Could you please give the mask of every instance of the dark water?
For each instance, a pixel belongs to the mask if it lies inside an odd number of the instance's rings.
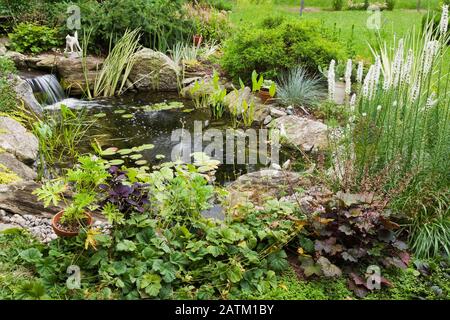
[[[177,129],[186,128],[193,137],[194,127],[194,121],[203,121],[203,129],[218,129],[224,131],[231,126],[230,121],[225,118],[218,120],[212,119],[209,109],[195,109],[192,101],[179,98],[178,94],[166,93],[146,94],[129,94],[111,99],[98,100],[89,102],[73,99],[68,99],[61,102],[72,108],[81,108],[85,106],[90,117],[96,117],[100,116],[92,130],[93,134],[102,133],[98,140],[102,143],[102,148],[115,147],[122,149],[128,149],[146,144],[153,144],[155,148],[140,152],[143,156],[142,160],[148,160],[147,166],[157,165],[171,160],[172,149],[181,141],[171,141],[172,132]],[[245,165],[221,164],[216,174],[216,182],[223,183],[235,180],[237,176],[259,169],[265,165],[261,164]],[[151,111],[142,109],[143,107],[160,103],[175,103],[183,103],[184,107],[167,110]],[[226,159],[217,159],[224,163]],[[57,104],[50,108],[58,108]],[[159,160],[161,154],[165,157]]]

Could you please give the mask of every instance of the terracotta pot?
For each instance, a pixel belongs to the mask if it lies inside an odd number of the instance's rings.
[[[260,90],[259,92],[259,96],[263,103],[265,103],[269,100],[272,99],[268,90]]]
[[[202,35],[194,35],[193,38],[193,42],[195,46],[200,46],[200,43],[201,45],[203,39]]]
[[[60,221],[62,214],[63,216],[64,211],[60,211],[53,217],[51,222],[53,230],[54,230],[55,234],[56,234],[61,237],[74,237],[78,235],[80,231],[72,231],[74,232],[64,230],[58,227],[58,222]],[[88,213],[84,213],[86,214],[87,222],[87,226],[88,226],[92,225],[93,219],[91,215]]]

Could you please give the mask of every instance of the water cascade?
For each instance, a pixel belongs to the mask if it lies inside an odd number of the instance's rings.
[[[32,88],[39,102],[43,105],[51,105],[56,103],[64,99],[65,95],[64,91],[55,75],[49,74],[47,75],[39,76],[34,78],[26,79]]]

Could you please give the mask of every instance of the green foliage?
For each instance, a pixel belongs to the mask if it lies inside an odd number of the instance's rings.
[[[339,11],[343,9],[344,1],[342,0],[333,0],[332,3],[332,9],[336,11]]]
[[[203,35],[204,40],[221,42],[227,38],[230,35],[231,27],[230,23],[228,19],[228,15],[226,12],[217,10],[212,7],[199,4],[201,5],[194,5],[186,7],[187,14],[187,18],[193,21],[194,25],[194,29],[193,30],[194,34]]]
[[[79,163],[75,168],[68,170],[65,176],[61,179],[57,179],[47,182],[39,188],[33,191],[33,194],[37,195],[38,200],[43,201],[45,208],[51,204],[56,206],[63,202],[65,209],[60,221],[65,225],[71,225],[82,224],[86,218],[85,213],[97,208],[97,202],[101,195],[99,187],[106,179],[109,175],[106,169],[106,164],[104,160],[89,156],[83,156],[78,159]],[[67,200],[64,194],[70,186],[73,193],[71,202]]]
[[[8,81],[8,75],[16,73],[16,69],[13,61],[5,57],[0,57],[0,113],[10,113],[16,110],[17,101],[15,93],[11,85]]]
[[[141,32],[141,45],[161,51],[165,51],[173,46],[177,42],[190,38],[193,22],[185,18],[185,13],[183,7],[184,0],[174,0],[170,1],[162,0],[107,0],[103,1],[79,0],[73,2],[80,7],[82,13],[81,18],[81,24],[85,30],[92,29],[91,42],[93,47],[104,51],[110,48],[110,43],[115,44],[127,30],[134,30],[140,28]],[[53,20],[62,25],[64,33],[70,32],[60,21],[65,21],[67,4],[63,3],[55,5],[55,13]]]
[[[59,111],[45,114],[44,118],[36,122],[32,123],[32,131],[39,140],[39,153],[40,161],[38,169],[41,176],[44,170],[44,166],[47,165],[49,170],[55,169],[64,164],[71,164],[76,160],[80,153],[82,146],[88,144],[89,134],[89,130],[95,122],[95,119],[89,119],[86,110],[72,110],[67,107],[62,105]]]
[[[396,2],[396,0],[385,0],[386,8],[386,9],[391,11],[395,8]]]
[[[343,58],[343,50],[339,44],[323,36],[318,30],[318,26],[316,23],[300,21],[292,22],[288,21],[274,27],[267,28],[263,27],[247,27],[239,31],[225,43],[224,54],[221,62],[223,66],[235,80],[242,78],[245,82],[249,82],[249,75],[255,70],[266,78],[275,78],[281,71],[292,68],[300,64],[312,72],[316,72],[318,66],[325,66],[332,59],[338,60]]]
[[[215,194],[213,186],[207,184],[205,163],[197,155],[195,165],[165,164],[160,170],[148,174],[131,168],[127,169],[136,181],[148,183],[152,206],[142,213],[137,212],[117,221],[112,218],[113,226],[109,234],[81,234],[75,239],[60,239],[44,250],[40,248],[22,249],[18,258],[41,278],[46,288],[64,286],[65,267],[77,256],[77,264],[83,270],[82,287],[89,285],[93,288],[106,287],[123,298],[129,299],[148,298],[193,298],[202,299],[238,297],[251,292],[266,292],[277,285],[276,273],[287,269],[286,253],[280,249],[302,225],[303,216],[298,213],[293,205],[271,201],[262,209],[255,209],[250,206],[234,218],[227,221],[209,220],[202,217],[201,211],[208,208]],[[96,248],[84,247],[82,243],[89,243]]]
[[[57,29],[51,28],[30,23],[21,23],[15,27],[12,33],[8,34],[11,41],[11,48],[19,52],[26,53],[30,52],[34,54],[50,50],[51,49],[59,46],[63,43],[59,37]]]
[[[353,114],[349,118],[343,139],[338,143],[341,155],[338,167],[345,170],[345,176],[340,178],[339,182],[343,188],[357,191],[364,190],[380,190],[390,202],[391,209],[407,218],[406,225],[411,232],[410,243],[416,254],[422,257],[438,255],[439,249],[448,252],[450,245],[449,239],[446,235],[448,230],[449,194],[448,190],[450,165],[448,158],[450,126],[446,125],[450,122],[449,85],[450,79],[447,75],[446,58],[446,46],[441,44],[449,42],[449,34],[434,34],[433,24],[429,23],[424,31],[403,39],[403,43],[384,47],[375,53],[378,57],[362,84],[358,84],[356,105],[350,108]],[[376,71],[382,65],[384,70],[391,70],[389,74],[385,73],[377,79],[372,87],[368,86],[368,80],[376,78]],[[395,66],[407,60],[411,61],[408,72],[399,73]],[[430,53],[432,44],[437,49]]]

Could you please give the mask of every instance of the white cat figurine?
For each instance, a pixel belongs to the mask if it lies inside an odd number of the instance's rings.
[[[77,31],[76,30],[74,36],[67,35],[66,38],[66,45],[65,52],[73,53],[76,52],[81,52],[82,50],[79,44]]]

